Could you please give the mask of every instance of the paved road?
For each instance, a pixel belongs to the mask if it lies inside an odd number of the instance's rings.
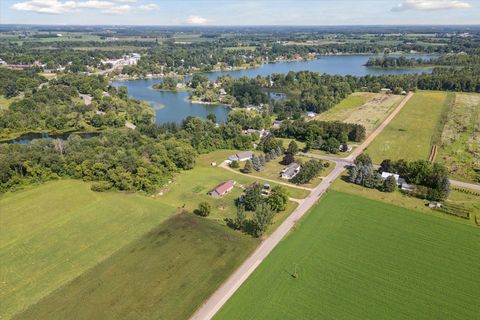
[[[480,185],[476,184],[468,183],[463,182],[450,179],[449,182],[450,180],[451,185],[459,187],[461,187],[475,190],[480,191]]]
[[[328,157],[328,160],[335,162],[335,167],[329,175],[323,178],[320,184],[311,191],[310,195],[299,204],[299,205],[269,237],[262,242],[253,253],[221,286],[195,313],[191,318],[193,320],[208,320],[212,318],[228,300],[242,284],[254,271],[258,266],[287,234],[296,223],[318,200],[325,192],[333,181],[339,177],[346,168],[359,155],[390,122],[406,103],[413,95],[413,93],[409,93],[388,117],[372,133],[363,143],[354,150],[351,155],[345,158],[340,158]],[[311,155],[314,157],[326,159],[327,157],[319,155]],[[279,182],[271,180],[277,184]]]

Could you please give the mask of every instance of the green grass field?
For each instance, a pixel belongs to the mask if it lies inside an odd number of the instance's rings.
[[[18,315],[15,319],[155,319],[187,319],[196,309],[225,279],[246,257],[258,243],[258,240],[231,230],[207,219],[198,218],[190,214],[182,214],[175,216],[142,237],[123,248],[95,267],[32,306],[25,312]]]
[[[480,94],[472,93],[456,93],[454,106],[447,115],[445,125],[441,133],[440,146],[436,161],[445,164],[448,168],[450,173],[453,178],[469,182],[480,182],[480,173],[475,172],[475,168],[480,169]]]
[[[374,163],[379,163],[384,159],[389,159],[396,160],[400,159],[411,160],[428,159],[431,147],[431,140],[443,109],[444,103],[446,103],[448,93],[444,92],[424,91],[418,91],[410,100],[393,120],[373,142],[366,151],[371,157]]]
[[[326,121],[339,121],[349,123],[356,123],[365,126],[368,135],[379,125],[398,104],[404,97],[399,95],[388,95],[380,93],[357,92],[352,94],[332,108],[318,115],[315,119]]]
[[[46,183],[41,186],[3,195],[0,201],[1,214],[0,235],[0,272],[1,276],[0,291],[0,318],[6,319],[78,276],[125,245],[158,225],[175,213],[175,208],[144,196],[114,192],[98,193],[90,191],[89,184],[80,181],[65,180]]]
[[[478,268],[480,264],[480,231],[474,227],[422,214],[403,208],[347,194],[331,191],[321,201],[289,236],[278,246],[220,311],[214,319],[423,319],[476,319],[480,313],[478,298],[480,287]]]

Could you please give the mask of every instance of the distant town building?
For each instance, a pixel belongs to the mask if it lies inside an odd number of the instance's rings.
[[[114,67],[118,67],[128,65],[136,65],[141,58],[141,55],[137,53],[129,53],[131,54],[124,55],[122,58],[118,59],[113,59],[101,60],[102,64],[110,64]]]

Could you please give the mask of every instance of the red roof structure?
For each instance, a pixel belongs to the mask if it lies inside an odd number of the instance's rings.
[[[222,196],[232,190],[234,185],[234,181],[230,180],[217,185],[214,189],[212,189],[209,193],[210,195],[215,196]]]

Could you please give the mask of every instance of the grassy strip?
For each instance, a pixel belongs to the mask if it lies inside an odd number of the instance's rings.
[[[439,118],[432,135],[431,141],[431,145],[441,145],[441,140],[443,131],[448,120],[450,114],[455,104],[455,93],[447,93],[447,95],[442,108]]]

